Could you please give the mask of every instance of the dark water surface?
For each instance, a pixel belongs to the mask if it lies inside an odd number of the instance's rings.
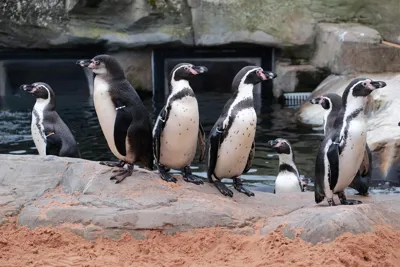
[[[295,124],[295,108],[283,107],[277,104],[269,105],[264,104],[258,99],[257,107],[258,119],[256,137],[256,153],[252,169],[243,178],[249,186],[256,187],[252,189],[263,191],[271,191],[273,183],[277,174],[278,164],[278,158],[275,151],[267,147],[267,141],[279,137],[288,139],[291,143],[296,157],[296,164],[301,175],[311,179],[314,174],[314,161],[322,136],[322,130],[315,130]],[[115,159],[108,147],[97,119],[91,96],[79,94],[75,92],[67,93],[56,92],[57,111],[64,121],[71,129],[78,143],[83,158],[90,160],[111,160]],[[19,92],[15,95],[8,95],[0,101],[0,153],[11,154],[38,154],[36,150],[30,134],[31,111],[35,101],[34,97],[23,92]],[[207,136],[218,117],[224,105],[231,95],[226,93],[196,93],[199,104],[201,121]],[[144,98],[144,102],[154,121],[157,115],[155,111],[160,109],[163,103],[153,103],[152,98]],[[205,163],[200,164],[195,161],[192,165],[194,173],[206,177]]]

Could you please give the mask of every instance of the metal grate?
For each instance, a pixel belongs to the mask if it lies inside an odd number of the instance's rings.
[[[284,93],[285,105],[288,106],[298,106],[302,104],[304,102],[310,97],[312,93],[310,92],[302,92],[298,93]]]

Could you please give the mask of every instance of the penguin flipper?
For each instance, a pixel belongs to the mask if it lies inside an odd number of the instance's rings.
[[[198,147],[200,151],[199,158],[199,162],[202,162],[204,160],[205,154],[206,144],[205,137],[205,133],[203,128],[200,122],[199,123],[198,141]]]
[[[337,183],[339,174],[339,146],[338,142],[333,142],[329,147],[327,152],[327,156],[329,163],[329,179],[330,189],[333,191]]]
[[[253,140],[252,146],[250,151],[246,165],[244,170],[243,173],[247,173],[250,169],[252,166],[252,162],[254,158],[255,154],[255,140]]]
[[[47,131],[45,132],[46,136],[46,155],[56,155],[58,156],[60,152],[62,145],[62,141],[59,135],[54,133],[53,131]],[[63,156],[64,155],[59,155],[61,156]]]
[[[117,109],[118,109],[116,115],[114,127],[114,142],[116,147],[118,151],[121,155],[126,156],[126,139],[129,126],[130,127],[132,120],[132,115],[129,108],[127,107],[122,106],[118,106]]]
[[[163,109],[161,110],[154,127],[153,136],[153,148],[154,158],[156,159],[156,163],[158,163],[160,158],[161,136],[163,130],[165,126],[165,123],[168,118],[169,114],[169,109],[163,107]]]
[[[372,157],[371,152],[367,144],[366,143],[366,147],[361,165],[360,166],[359,171],[361,176],[366,176],[371,173],[372,165]]]
[[[214,173],[217,161],[218,156],[218,152],[222,137],[223,130],[222,125],[222,124],[217,123],[212,129],[210,134],[209,151],[208,168],[207,175],[210,183],[214,182],[213,181],[212,177]]]

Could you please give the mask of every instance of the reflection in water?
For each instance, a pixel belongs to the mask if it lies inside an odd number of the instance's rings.
[[[278,105],[261,105],[260,110],[256,135],[256,154],[252,169],[243,178],[248,183],[254,186],[256,190],[271,191],[274,180],[277,174],[278,164],[278,158],[275,151],[267,147],[267,141],[279,137],[287,139],[291,142],[296,158],[296,164],[301,175],[309,178],[313,177],[315,156],[322,136],[322,131],[317,132],[300,126],[295,123],[294,116],[295,109],[289,108],[282,108]],[[115,159],[108,147],[99,125],[91,97],[87,95],[74,94],[66,95],[59,92],[57,96],[57,111],[64,121],[71,129],[78,143],[83,158],[91,160],[110,160]],[[0,109],[0,153],[25,154],[38,154],[34,146],[30,133],[31,111],[35,101],[33,97],[20,91],[17,95],[9,95],[2,99]],[[224,105],[231,95],[229,94],[205,92],[196,94],[199,102],[200,116],[202,123],[207,135],[220,114]],[[163,103],[153,103],[150,97],[143,100],[153,119],[158,115],[153,111],[161,109]],[[193,162],[193,172],[205,177],[205,162],[200,164]]]

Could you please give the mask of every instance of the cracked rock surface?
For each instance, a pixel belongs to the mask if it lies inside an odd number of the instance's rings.
[[[167,183],[161,180],[157,174],[136,171],[120,184],[114,184],[109,179],[112,169],[94,162],[80,159],[63,158],[51,156],[44,157],[27,155],[23,156],[7,155],[0,155],[0,219],[5,220],[7,216],[18,215],[18,223],[32,228],[43,226],[63,226],[89,239],[101,236],[117,238],[124,232],[128,231],[136,237],[141,239],[145,230],[159,230],[169,233],[197,228],[214,227],[227,227],[239,232],[254,232],[260,229],[263,235],[286,223],[288,228],[282,228],[289,236],[293,235],[289,229],[299,227],[304,229],[302,236],[305,240],[318,241],[337,236],[344,231],[359,232],[369,231],[373,229],[372,223],[382,223],[395,225],[400,222],[400,208],[396,208],[396,203],[400,202],[395,196],[359,197],[365,204],[355,207],[345,207],[341,206],[332,208],[314,205],[313,193],[302,193],[279,196],[270,193],[256,192],[256,196],[250,198],[235,191],[233,199],[222,196],[209,182],[199,186],[184,182],[179,175],[177,184]],[[83,189],[92,178],[92,183],[83,195]],[[316,232],[322,235],[317,238]]]

